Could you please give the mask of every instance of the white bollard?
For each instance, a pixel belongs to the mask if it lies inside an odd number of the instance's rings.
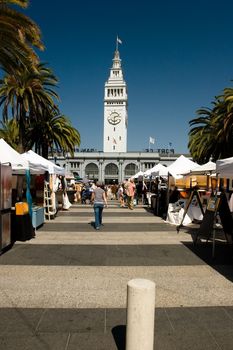
[[[149,280],[143,279],[133,279],[127,283],[127,318],[126,341],[126,350],[153,350],[154,342],[154,324],[155,302],[155,283]]]

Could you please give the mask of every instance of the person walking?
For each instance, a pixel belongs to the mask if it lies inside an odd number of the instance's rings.
[[[128,208],[131,210],[133,210],[134,204],[135,186],[134,180],[133,178],[129,178],[131,179],[127,182],[126,186],[127,202]]]
[[[107,201],[106,194],[103,188],[102,189],[102,184],[99,182],[96,183],[96,187],[93,191],[92,194],[91,201],[94,205],[95,223],[95,229],[98,230],[99,230],[101,225],[102,225],[102,216],[104,205],[107,207]]]
[[[120,202],[120,207],[124,207],[123,208],[125,207],[124,196],[124,192],[122,184],[120,184],[118,190],[117,194],[119,202]]]

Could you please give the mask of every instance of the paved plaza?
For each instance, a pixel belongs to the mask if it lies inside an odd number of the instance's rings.
[[[99,232],[93,229],[93,208],[88,205],[84,206],[74,205],[67,211],[60,211],[56,219],[45,223],[36,233],[36,238],[25,242],[18,242],[7,252],[0,257],[1,270],[0,279],[0,350],[125,350],[126,314],[126,300],[127,282],[134,278],[145,278],[156,282],[155,335],[155,350],[233,350],[233,269],[232,256],[229,246],[223,243],[216,245],[216,259],[211,258],[211,244],[202,244],[194,248],[192,238],[195,228],[182,228],[178,235],[175,227],[165,223],[162,219],[153,215],[147,208],[139,207],[132,211],[113,205],[104,210],[104,224]]]

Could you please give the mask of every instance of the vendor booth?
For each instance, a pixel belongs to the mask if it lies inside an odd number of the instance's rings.
[[[30,169],[36,173],[41,173],[41,174],[47,171],[50,174],[55,174],[64,176],[65,174],[65,169],[59,166],[39,155],[31,150],[22,154],[23,158],[29,163]]]
[[[29,170],[29,162],[20,154],[11,147],[4,139],[0,139],[0,162],[3,164],[7,164],[7,163],[11,165],[13,174],[25,174],[26,170]]]
[[[6,143],[4,139],[0,139],[0,161],[1,165],[0,176],[0,190],[1,194],[0,207],[1,211],[0,216],[0,250],[4,249],[16,240],[24,240],[24,238],[29,239],[34,236],[34,232],[29,214],[29,210],[21,215],[16,215],[16,203],[12,199],[12,184],[16,183],[17,177],[20,176],[25,176],[26,172],[29,172],[29,162],[23,158],[21,154],[14,150],[11,146]],[[19,207],[22,203],[18,203]]]
[[[190,171],[196,167],[197,167],[198,164],[194,162],[182,155],[180,157],[175,160],[172,164],[167,167],[167,169],[168,173],[176,179],[182,178],[182,175],[185,174],[189,173]]]
[[[229,157],[231,158],[220,159],[222,160],[217,160],[216,165],[216,171],[217,175],[221,178],[233,178],[233,157]]]
[[[166,222],[172,224],[179,225],[184,219],[184,223],[187,224],[191,223],[194,219],[198,220],[202,219],[202,213],[200,209],[197,204],[196,200],[194,198],[190,203],[190,207],[187,213],[183,219],[183,217],[186,209],[186,205],[191,194],[190,191],[190,179],[186,178],[184,174],[189,174],[198,164],[194,162],[182,155],[173,163],[167,167],[168,175],[168,186],[169,188],[167,202],[168,200],[168,206]],[[176,193],[176,199],[175,196],[175,191]]]
[[[184,187],[186,191],[187,197],[183,199],[181,207],[176,202],[176,207],[169,208],[168,212],[168,216],[167,220],[179,226],[178,229],[182,224],[187,225],[195,220],[202,221],[206,208],[211,196],[216,190],[217,183],[216,172],[216,164],[210,161],[205,164],[196,166],[186,174],[184,174],[183,178],[177,180],[176,183],[180,188]],[[173,205],[169,204],[170,207]],[[182,191],[179,193],[183,193]]]
[[[37,173],[43,174],[47,174],[46,179],[44,175],[41,179],[41,183],[38,178],[37,185],[37,198],[41,198],[43,200],[44,214],[45,218],[49,220],[55,216],[57,211],[57,202],[55,193],[57,190],[57,186],[56,182],[57,178],[57,175],[65,176],[65,169],[57,165],[34,152],[31,150],[21,155],[28,161],[28,162],[31,169]],[[37,214],[35,220],[36,225],[40,224],[42,216],[41,212],[38,212],[41,208],[37,207]]]

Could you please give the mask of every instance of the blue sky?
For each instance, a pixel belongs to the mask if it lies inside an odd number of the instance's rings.
[[[177,153],[187,153],[189,121],[194,118],[197,109],[210,106],[214,96],[220,94],[225,87],[232,86],[233,72],[233,33],[232,24],[233,2],[229,0],[195,0],[170,0],[166,1],[148,0],[141,1],[121,0],[116,1],[100,0],[89,0],[45,1],[31,0],[30,6],[25,12],[40,26],[46,50],[39,54],[42,61],[47,62],[59,79],[60,111],[71,119],[72,123],[81,133],[81,147],[102,150],[103,120],[103,106],[104,84],[108,78],[114,52],[117,33],[122,42],[119,47],[125,79],[128,87],[129,106],[128,147],[128,151],[141,151],[148,147],[149,136],[154,137],[156,141],[154,148],[167,148],[170,142]]]

